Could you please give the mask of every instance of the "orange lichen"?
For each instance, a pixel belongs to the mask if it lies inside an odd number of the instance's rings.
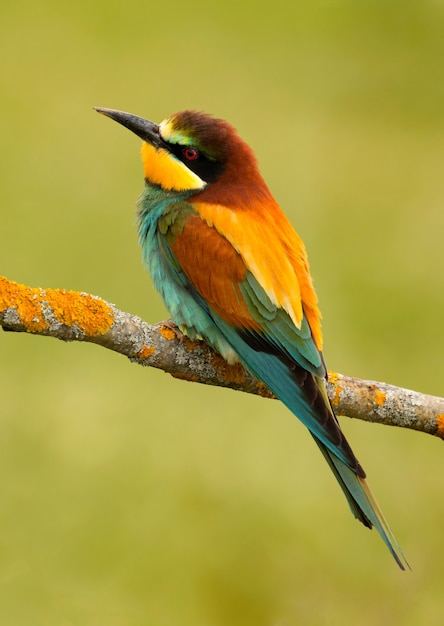
[[[46,289],[45,300],[53,311],[55,318],[62,323],[70,327],[74,325],[78,326],[87,336],[101,335],[108,331],[111,327],[114,321],[112,312],[109,306],[102,300],[87,294],[83,294],[79,292],[56,289]]]
[[[169,341],[170,341],[176,338],[176,332],[171,328],[167,326],[163,326],[159,328],[159,332],[163,337]]]
[[[192,340],[188,337],[185,335],[180,339],[185,343],[187,351],[190,352],[199,348],[201,344],[197,341]]]
[[[386,400],[386,392],[383,391],[377,388],[375,394],[374,399],[375,403],[379,406],[383,406]]]
[[[134,356],[142,360],[146,359],[153,355],[154,351],[155,353],[155,348],[152,346],[146,346],[144,343],[141,350],[137,352]]]
[[[41,307],[44,291],[40,289],[32,289],[26,286],[10,281],[3,277],[0,277],[0,310],[4,310],[8,308],[14,309],[21,323],[25,328],[27,332],[38,332],[43,330],[48,327],[48,322],[46,322],[43,316]]]
[[[232,381],[233,383],[240,384],[244,383],[246,380],[244,367],[239,363],[232,364],[228,364],[224,358],[218,354],[214,353],[211,359],[211,363],[221,377],[228,381]]]
[[[343,389],[339,384],[339,377],[337,373],[329,371],[328,374],[328,381],[333,384],[333,385],[335,392],[334,398],[331,401],[332,406],[336,407],[339,405],[340,401],[340,396],[343,390]]]
[[[444,439],[444,414],[442,413],[438,415],[436,419],[437,426],[437,430],[436,435]]]
[[[10,281],[0,276],[0,310],[13,309],[26,331],[32,333],[38,333],[48,328],[50,323],[45,318],[44,312],[51,314],[57,321],[69,327],[76,326],[88,336],[102,335],[110,329],[114,321],[111,309],[104,301],[88,294],[60,289],[49,289],[33,288]]]

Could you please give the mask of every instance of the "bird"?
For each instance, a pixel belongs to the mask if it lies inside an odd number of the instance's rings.
[[[304,244],[273,196],[262,176],[253,150],[227,121],[197,110],[182,110],[157,123],[124,111],[95,107],[96,111],[123,125],[142,140],[141,152],[145,184],[138,201],[137,219],[142,258],[176,325],[192,339],[202,339],[230,363],[240,362],[255,377],[264,383],[308,429],[338,482],[355,517],[368,528],[375,527],[400,568],[404,570],[410,567],[367,482],[365,472],[344,436],[326,392],[327,371],[324,359],[320,311]]]

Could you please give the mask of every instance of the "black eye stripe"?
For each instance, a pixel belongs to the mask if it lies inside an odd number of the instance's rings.
[[[164,142],[169,151],[181,161],[192,171],[198,175],[203,180],[208,183],[212,183],[217,180],[225,169],[225,165],[220,161],[209,159],[206,155],[204,151],[200,150],[194,146],[185,146],[178,144],[168,143]]]

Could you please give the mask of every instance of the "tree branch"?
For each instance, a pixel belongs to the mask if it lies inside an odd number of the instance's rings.
[[[49,336],[65,341],[83,341],[94,343],[122,354],[138,364],[158,368],[180,379],[230,388],[270,398],[274,397],[267,387],[252,376],[240,365],[229,365],[202,341],[192,341],[181,334],[171,321],[149,325],[140,318],[119,310],[114,305],[87,293],[55,289],[31,288],[0,277],[0,325],[7,331],[25,332],[45,336]],[[337,414],[359,419],[413,429],[444,438],[444,399],[381,383],[352,378],[330,371],[327,386],[329,397]]]

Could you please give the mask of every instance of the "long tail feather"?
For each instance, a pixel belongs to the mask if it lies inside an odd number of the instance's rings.
[[[329,450],[324,444],[315,437],[314,438],[334,474],[346,497],[352,512],[356,518],[369,528],[375,527],[397,563],[402,570],[411,569],[404,555],[377,502],[365,478],[361,478]]]
[[[365,479],[365,473],[354,454],[341,430],[328,398],[324,382],[321,378],[306,370],[282,355],[276,356],[272,351],[266,352],[261,349],[252,341],[247,342],[246,337],[216,316],[219,329],[250,371],[267,385],[284,404],[306,425],[319,447],[342,489],[354,516],[368,528],[375,527],[401,569],[411,569]]]

